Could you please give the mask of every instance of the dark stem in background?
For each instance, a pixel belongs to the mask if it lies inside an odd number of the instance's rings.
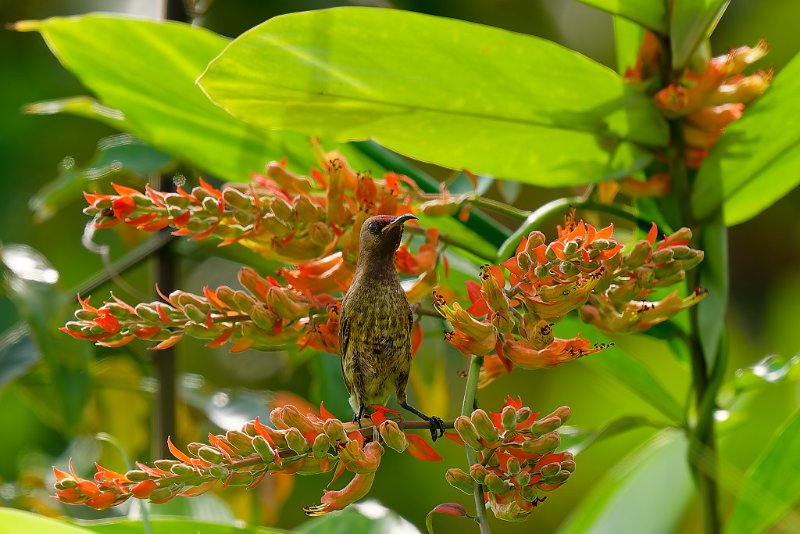
[[[693,306],[689,309],[690,321],[688,341],[692,371],[692,379],[695,396],[696,422],[689,436],[689,463],[696,480],[700,497],[705,534],[717,534],[723,531],[719,506],[718,469],[714,409],[724,367],[724,359],[718,357],[713,369],[709,369],[700,336],[701,326],[698,319],[698,306]],[[685,163],[683,131],[680,118],[669,121],[670,142],[667,152],[667,160],[674,189],[681,211],[681,224],[691,227],[695,244],[702,239],[703,226],[693,216],[691,200],[692,179]],[[663,83],[680,83],[680,73],[672,70],[671,46],[667,38],[661,40],[662,51],[661,70]],[[686,284],[690,291],[699,285],[700,265],[699,269],[692,269],[686,273]],[[717,352],[726,350],[721,344]]]
[[[174,346],[157,353],[154,357],[154,370],[159,386],[156,396],[156,409],[154,421],[155,430],[153,434],[152,451],[158,457],[166,457],[170,454],[166,443],[168,437],[176,437],[176,358]],[[156,265],[155,274],[157,286],[163,293],[168,294],[174,290],[176,286],[175,282],[177,269],[175,256],[170,243],[158,250],[155,256]],[[164,18],[168,20],[186,22],[188,17],[183,0],[165,0],[163,7]],[[170,177],[159,176],[153,185],[157,191],[170,191],[174,188]],[[169,234],[171,230],[167,227],[160,232]]]

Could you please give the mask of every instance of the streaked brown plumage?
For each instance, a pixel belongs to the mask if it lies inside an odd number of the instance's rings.
[[[411,364],[411,334],[413,315],[394,266],[394,255],[400,244],[405,220],[417,218],[409,214],[398,217],[379,215],[367,219],[362,226],[360,234],[359,253],[354,279],[343,300],[339,322],[339,338],[342,357],[342,371],[354,413],[354,420],[359,422],[367,406],[374,404],[385,405],[391,394],[395,394],[400,405],[431,423],[431,432],[434,439],[443,433],[443,423],[438,417],[428,417],[407,403],[406,390]]]

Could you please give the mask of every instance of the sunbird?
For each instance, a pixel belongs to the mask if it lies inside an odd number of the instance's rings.
[[[405,221],[418,218],[410,213],[398,216],[380,215],[371,217],[364,222],[360,231],[359,252],[354,278],[344,297],[339,318],[339,336],[342,371],[346,387],[350,395],[349,401],[354,413],[353,422],[360,422],[368,405],[386,405],[391,394],[395,394],[400,406],[429,422],[433,441],[444,434],[444,423],[439,417],[426,415],[407,403],[406,388],[411,367],[412,349],[411,334],[414,317],[394,265],[394,256],[401,242]]]

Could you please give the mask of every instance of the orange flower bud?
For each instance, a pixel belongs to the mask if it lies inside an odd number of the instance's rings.
[[[741,118],[745,105],[741,103],[733,103],[716,106],[709,106],[700,108],[691,114],[687,116],[687,120],[697,127],[712,130],[722,128]]]
[[[773,70],[767,71],[759,71],[751,75],[738,78],[718,87],[717,91],[711,96],[710,103],[714,105],[739,102],[744,103],[748,103],[760,96],[768,89],[771,84],[773,75]]]

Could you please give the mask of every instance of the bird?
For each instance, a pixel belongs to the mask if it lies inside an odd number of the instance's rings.
[[[353,421],[360,423],[367,406],[386,405],[391,395],[395,395],[400,406],[429,422],[433,441],[444,434],[444,423],[439,417],[426,415],[408,403],[406,391],[411,365],[412,351],[411,334],[413,323],[413,313],[399,279],[394,263],[394,256],[401,242],[405,221],[418,219],[414,214],[404,214],[399,216],[375,215],[363,222],[359,235],[359,249],[354,278],[343,299],[339,319],[339,337],[342,372],[354,414]]]

